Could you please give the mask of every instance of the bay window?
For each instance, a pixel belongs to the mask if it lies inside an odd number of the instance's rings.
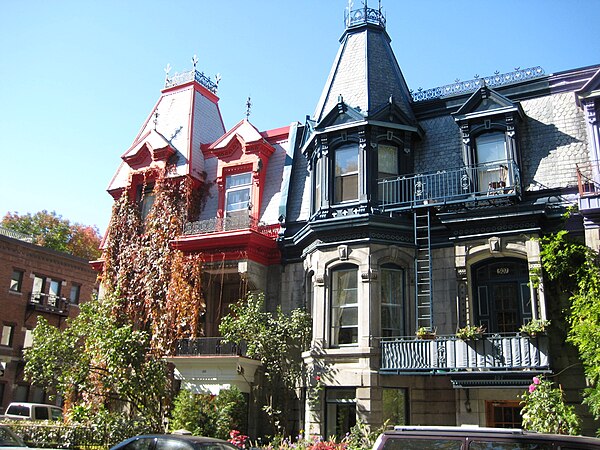
[[[349,144],[340,147],[334,151],[334,203],[339,203],[358,199],[359,175],[359,150],[357,144]]]
[[[358,271],[356,267],[352,266],[332,270],[331,291],[331,341],[333,346],[348,344],[356,344],[358,341]]]

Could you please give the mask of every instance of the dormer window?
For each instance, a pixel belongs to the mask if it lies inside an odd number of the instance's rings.
[[[490,132],[479,135],[475,139],[476,164],[478,168],[479,186],[479,191],[502,189],[506,187],[508,166],[507,161],[506,142],[505,133],[501,132]]]
[[[252,175],[249,171],[245,173],[233,174],[226,177],[225,208],[225,217],[248,217],[251,195]]]
[[[462,136],[464,165],[468,168],[468,176],[471,180],[471,185],[477,195],[514,195],[520,192],[520,183],[517,123],[525,117],[520,104],[511,100],[484,86],[472,94],[453,116],[460,128]],[[476,174],[476,179],[470,178]]]
[[[335,150],[334,159],[334,203],[339,203],[358,199],[359,177],[359,159],[358,146],[355,144],[344,145]]]
[[[154,192],[154,184],[150,184],[139,188],[140,196],[140,213],[142,222],[145,222],[154,203],[156,196]]]

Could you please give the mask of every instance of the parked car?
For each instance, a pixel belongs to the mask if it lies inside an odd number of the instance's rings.
[[[600,439],[588,437],[546,434],[514,429],[490,428],[472,426],[452,427],[400,426],[391,431],[387,431],[380,435],[374,445],[372,450],[515,450],[587,450],[600,449]]]
[[[17,402],[9,403],[3,418],[15,420],[62,420],[62,408],[52,405],[37,403]]]
[[[110,450],[238,450],[238,447],[226,441],[214,438],[177,434],[158,434],[154,435],[143,435],[132,437],[112,447]]]
[[[40,450],[32,447],[28,447],[19,436],[14,433],[9,427],[0,424],[0,448],[3,450]],[[48,450],[53,450],[51,449],[45,449]]]

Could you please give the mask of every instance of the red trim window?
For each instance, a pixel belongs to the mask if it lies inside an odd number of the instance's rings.
[[[252,172],[245,172],[228,175],[226,176],[225,187],[225,216],[234,218],[243,217],[248,217],[251,208],[252,180]]]

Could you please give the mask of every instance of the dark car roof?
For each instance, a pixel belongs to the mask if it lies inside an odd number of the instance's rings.
[[[187,442],[191,444],[200,443],[223,443],[229,446],[232,446],[232,444],[224,440],[216,438],[199,436],[195,436],[183,434],[147,434],[145,435],[137,435],[120,442],[111,448],[111,450],[120,448],[125,445],[135,440],[140,439],[169,438],[167,439],[171,440],[175,440]]]
[[[600,448],[600,439],[584,436],[574,436],[540,433],[519,429],[493,428],[473,426],[460,426],[456,427],[450,426],[398,426],[392,430],[384,431],[383,436],[409,436],[413,437],[420,436],[440,436],[460,438],[464,437],[487,438],[505,438],[517,437],[521,439],[530,439],[539,441],[568,442],[593,445],[591,448]]]

